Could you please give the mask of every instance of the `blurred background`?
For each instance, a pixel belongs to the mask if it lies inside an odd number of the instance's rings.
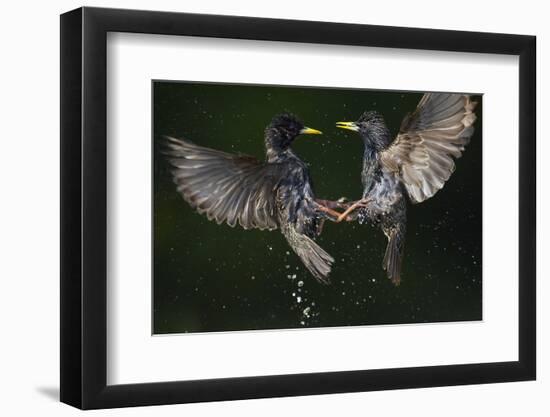
[[[355,133],[334,128],[335,121],[356,120],[364,110],[376,110],[383,115],[394,137],[405,114],[413,110],[423,94],[407,92],[154,81],[154,133],[154,214],[153,321],[155,334],[244,330],[482,320],[482,119],[481,95],[474,98],[478,102],[476,132],[448,182],[434,197],[420,204],[408,206],[408,227],[401,286],[393,287],[381,267],[387,238],[376,228],[355,223],[335,224],[327,222],[318,243],[336,259],[329,286],[318,284],[301,263],[278,231],[245,230],[211,222],[191,209],[176,191],[167,163],[158,150],[163,135],[185,138],[207,147],[264,158],[263,130],[275,114],[288,110],[300,117],[306,125],[323,131],[323,136],[300,136],[293,145],[297,154],[309,164],[317,197],[326,199],[359,198],[363,189],[360,180],[363,144]]]

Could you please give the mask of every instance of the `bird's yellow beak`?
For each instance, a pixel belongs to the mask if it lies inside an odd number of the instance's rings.
[[[336,127],[343,129],[345,129],[355,131],[359,131],[359,127],[353,122],[336,122]]]
[[[318,135],[322,134],[322,132],[318,130],[312,128],[306,127],[304,127],[300,132],[300,134],[311,134]]]

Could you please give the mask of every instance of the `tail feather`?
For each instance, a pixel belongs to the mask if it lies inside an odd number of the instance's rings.
[[[388,241],[383,262],[383,269],[386,270],[388,278],[391,280],[394,285],[399,286],[401,279],[401,270],[404,247],[404,231],[399,228],[395,228],[387,232]]]
[[[324,284],[329,284],[330,282],[329,275],[331,271],[331,267],[334,262],[334,258],[310,238],[305,235],[295,232],[290,236],[286,236],[288,241],[294,252],[298,255],[305,266],[318,281]]]

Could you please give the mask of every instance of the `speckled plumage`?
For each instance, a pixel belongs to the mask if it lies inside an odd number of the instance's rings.
[[[319,235],[326,215],[318,209],[307,165],[298,157],[290,147],[295,138],[308,130],[296,117],[290,114],[282,114],[275,117],[265,131],[266,161],[262,162],[251,156],[228,153],[199,146],[187,140],[171,138],[166,139],[166,153],[173,168],[173,176],[178,190],[183,197],[195,210],[220,224],[225,223],[233,227],[238,224],[246,229],[255,228],[273,230],[279,228],[291,247],[314,277],[321,282],[328,283],[328,278],[334,258],[312,240]]]
[[[455,166],[453,158],[459,158],[473,133],[473,124],[476,118],[473,112],[476,103],[471,101],[469,95],[437,93],[428,93],[423,96],[415,111],[404,118],[398,135],[393,141],[383,118],[379,113],[372,111],[365,112],[356,122],[339,122],[337,126],[358,132],[364,143],[363,165],[361,175],[363,187],[363,203],[353,215],[361,224],[369,223],[381,228],[388,240],[383,263],[389,279],[397,286],[401,280],[401,268],[404,251],[406,227],[406,194],[413,203],[419,203],[431,197],[442,188],[454,170]]]

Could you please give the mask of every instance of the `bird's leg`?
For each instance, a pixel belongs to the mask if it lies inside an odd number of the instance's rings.
[[[349,208],[352,203],[349,203],[345,197],[342,197],[336,201],[323,199],[317,199],[313,200],[318,210],[328,215],[328,217],[331,221],[339,223],[344,220],[349,221],[355,220],[350,216],[351,210]],[[361,206],[361,202],[354,202],[354,208]],[[345,209],[347,214],[341,213],[335,209]]]
[[[345,216],[340,212],[334,209],[334,207],[339,208],[347,208],[349,205],[349,203],[344,203],[340,201],[333,201],[329,200],[315,199],[314,201],[317,210],[326,214],[329,220],[339,223],[343,220],[350,221],[355,220],[350,216]],[[340,220],[336,220],[340,218]]]
[[[321,235],[322,234],[325,222],[326,219],[320,219],[319,224],[318,231],[318,235]]]
[[[335,210],[320,203],[316,199],[316,209],[328,215],[330,219],[330,220],[335,221],[334,219],[336,219],[340,217],[342,213],[339,212]]]
[[[339,216],[334,222],[338,223],[344,220],[348,220],[349,216],[352,212],[358,208],[362,207],[366,207],[369,200],[367,199],[362,199],[356,201],[352,204],[348,206],[348,208],[342,213]]]

